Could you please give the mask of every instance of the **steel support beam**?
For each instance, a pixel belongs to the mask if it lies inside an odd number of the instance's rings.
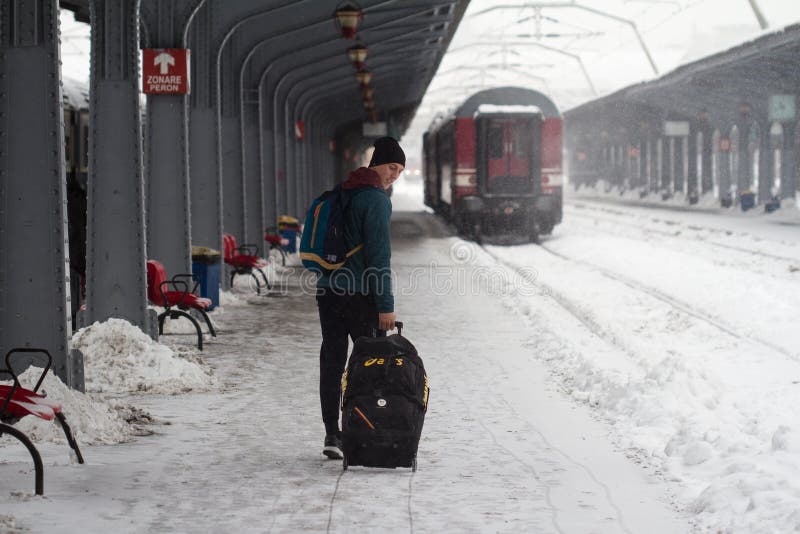
[[[64,137],[58,32],[59,14],[57,0],[6,0],[0,4],[0,356],[15,347],[33,347],[47,349],[54,358],[54,372],[70,387],[83,389],[83,363],[79,352],[70,352],[69,341],[71,336],[66,211],[66,183],[63,141]]]
[[[170,276],[181,273],[191,273],[191,250],[188,124],[187,110],[188,98],[184,95],[147,95],[147,118],[148,134],[145,140],[146,171],[145,178],[147,229],[147,257],[162,262]],[[143,23],[148,29],[145,48],[187,48],[187,29],[192,18],[204,0],[142,0],[141,15]]]
[[[218,140],[218,116],[215,108],[216,86],[213,67],[216,50],[209,37],[214,26],[219,7],[216,2],[206,1],[196,13],[189,28],[188,40],[192,55],[191,68],[192,91],[190,96],[189,119],[189,155],[191,206],[191,241],[193,245],[203,246],[222,251],[222,224],[223,202],[221,177],[219,172],[221,155]]]
[[[155,336],[155,313],[148,314],[146,303],[144,199],[139,98],[139,0],[91,0],[92,45],[88,206],[87,253],[87,292],[86,313],[81,323],[88,324],[114,317],[125,319]]]
[[[796,147],[798,146],[795,139],[798,134],[795,121],[783,123],[783,144],[781,168],[781,189],[780,194],[782,198],[794,198],[798,189],[798,172]]]

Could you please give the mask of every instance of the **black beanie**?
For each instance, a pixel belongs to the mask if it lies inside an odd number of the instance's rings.
[[[393,163],[397,163],[405,167],[406,159],[405,154],[395,139],[391,137],[382,137],[377,139],[374,143],[375,150],[368,166],[373,167],[384,164]]]

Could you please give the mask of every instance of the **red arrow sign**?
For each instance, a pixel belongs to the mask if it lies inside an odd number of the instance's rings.
[[[143,74],[143,94],[186,94],[190,93],[189,74],[189,49],[144,49],[142,54]]]

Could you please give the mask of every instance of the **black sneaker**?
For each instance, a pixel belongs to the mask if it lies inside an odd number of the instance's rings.
[[[329,434],[325,436],[323,454],[331,459],[343,459],[341,436],[338,434]]]

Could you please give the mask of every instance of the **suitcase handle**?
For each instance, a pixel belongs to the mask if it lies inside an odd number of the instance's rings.
[[[396,327],[398,331],[398,335],[402,335],[403,322],[399,321],[395,321],[395,327]]]

